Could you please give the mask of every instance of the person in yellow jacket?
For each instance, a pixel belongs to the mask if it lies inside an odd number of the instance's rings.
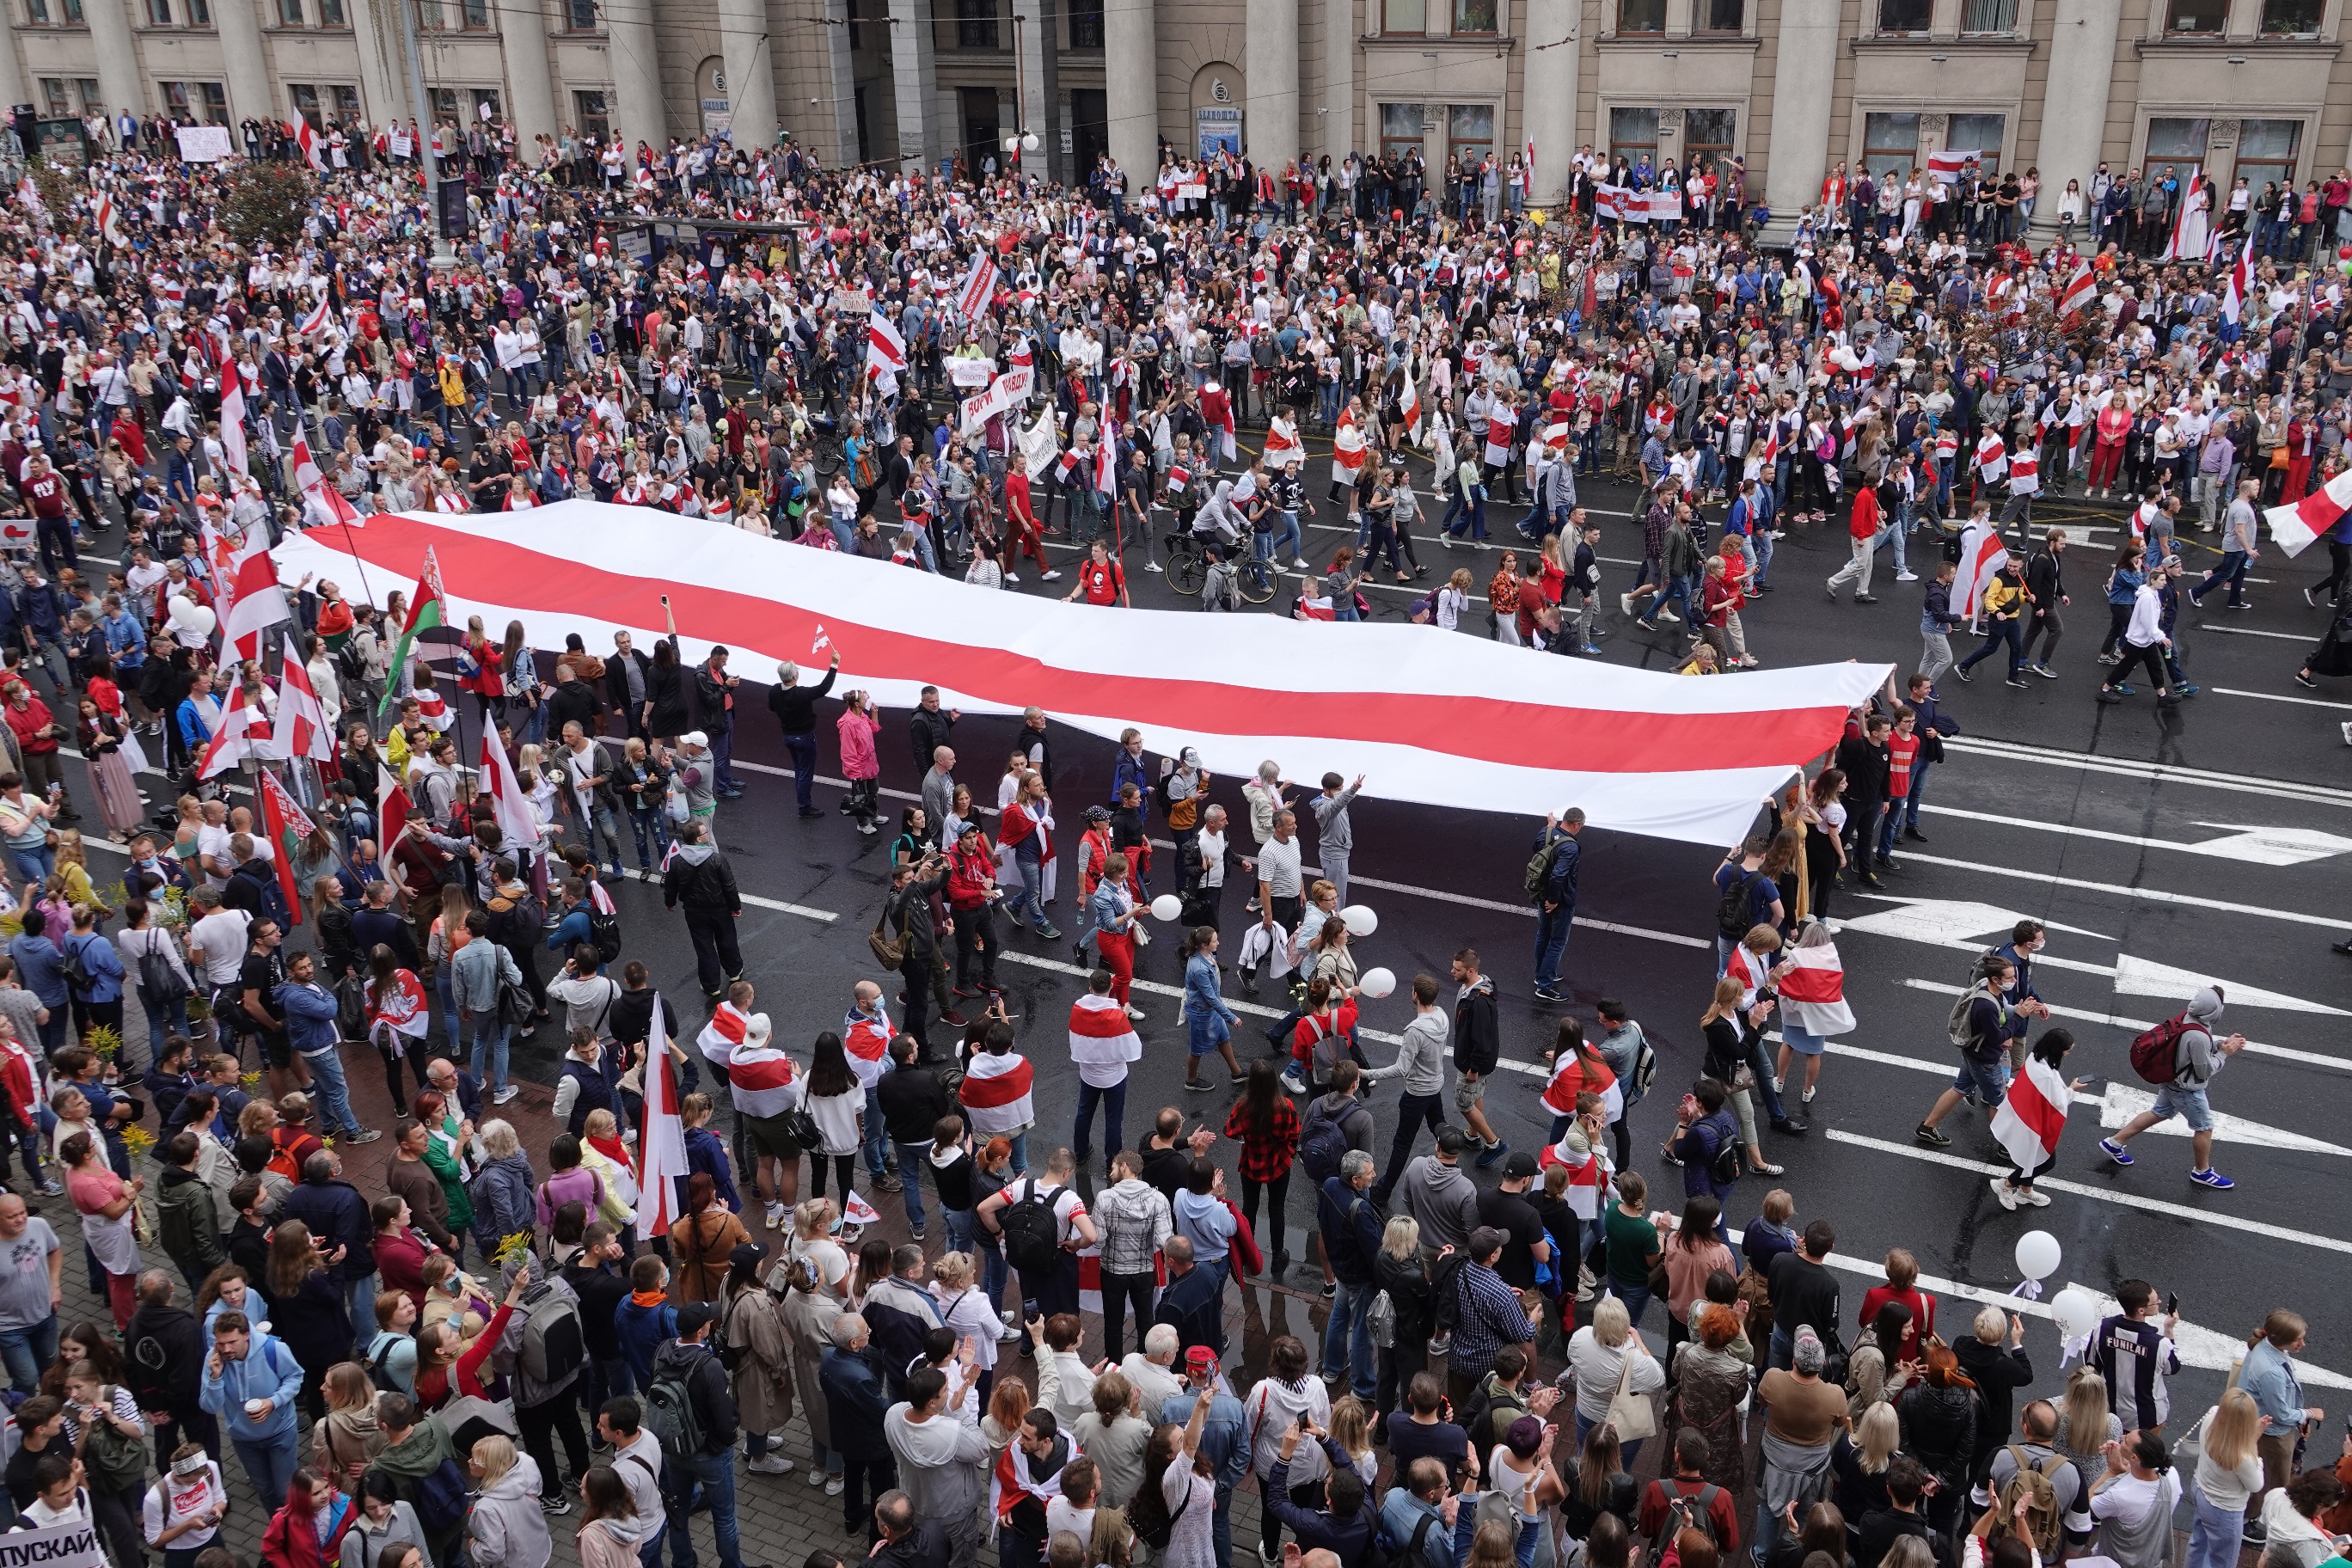
[[[2009,656],[2009,685],[2024,688],[2022,629],[2033,601],[2022,580],[2017,555],[2011,551],[1984,592],[1981,600],[1985,627],[1985,640],[1982,646],[1959,662],[1955,670],[1962,683],[1970,681],[1974,666],[2005,646]]]

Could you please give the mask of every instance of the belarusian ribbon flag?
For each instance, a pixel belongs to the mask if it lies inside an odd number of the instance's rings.
[[[688,1172],[674,1067],[669,1053],[672,1031],[665,1002],[656,993],[651,1026],[644,1047],[648,1058],[643,1074],[643,1104],[639,1140],[641,1196],[637,1217],[646,1235],[665,1235],[683,1212],[681,1189]]]
[[[290,631],[287,639],[272,748],[289,761],[300,756],[322,762],[333,756],[332,730]]]
[[[2017,1169],[2031,1174],[2056,1152],[2073,1096],[2071,1087],[2057,1068],[2037,1058],[2029,1056],[2021,1071],[2015,1075],[1991,1121],[1990,1130]]]
[[[730,1001],[721,1001],[710,1020],[697,1037],[698,1047],[706,1058],[723,1068],[730,1067],[736,1050],[743,1045],[749,1034],[749,1018]]]
[[[987,308],[997,284],[997,273],[993,259],[983,247],[959,289],[956,302],[959,314],[969,322],[977,323]]]
[[[249,702],[242,684],[232,688],[226,710],[199,767],[199,778],[209,778],[256,755],[257,744],[269,736],[268,718],[258,704]]]
[[[392,674],[379,705],[379,714],[388,710],[400,685],[399,673],[404,669],[415,641],[422,633],[444,626],[444,596],[440,570],[432,546],[426,547],[415,597],[405,622],[400,632],[388,668]]]
[[[264,769],[259,774],[259,795],[265,830],[273,847],[272,865],[292,923],[301,923],[303,906],[294,868],[301,847],[316,831],[314,825],[273,773]]]

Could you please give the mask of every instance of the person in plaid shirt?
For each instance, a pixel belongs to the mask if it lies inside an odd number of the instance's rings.
[[[1240,1142],[1239,1173],[1242,1184],[1241,1214],[1253,1230],[1256,1227],[1259,1194],[1264,1190],[1269,1200],[1270,1272],[1278,1273],[1288,1262],[1283,1245],[1285,1234],[1284,1212],[1289,1174],[1298,1142],[1300,1122],[1295,1105],[1282,1092],[1274,1061],[1263,1058],[1252,1064],[1244,1097],[1233,1107],[1223,1132]]]
[[[1451,1287],[1458,1293],[1456,1320],[1448,1363],[1449,1395],[1459,1408],[1492,1367],[1496,1352],[1506,1344],[1522,1345],[1532,1354],[1535,1328],[1528,1317],[1525,1300],[1504,1281],[1495,1268],[1506,1241],[1505,1233],[1491,1226],[1480,1226],[1468,1237],[1467,1259],[1457,1268]]]
[[[1105,1355],[1115,1363],[1121,1359],[1122,1333],[1129,1301],[1133,1300],[1139,1343],[1151,1319],[1156,1282],[1155,1255],[1174,1232],[1169,1199],[1141,1179],[1139,1157],[1131,1151],[1121,1151],[1111,1159],[1113,1183],[1097,1192],[1092,1211],[1099,1236]]]

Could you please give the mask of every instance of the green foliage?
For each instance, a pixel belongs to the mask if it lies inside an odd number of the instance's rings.
[[[290,245],[299,237],[302,221],[315,196],[314,179],[306,166],[296,163],[260,161],[245,163],[230,179],[223,216],[226,228],[240,245],[251,246],[262,241]]]

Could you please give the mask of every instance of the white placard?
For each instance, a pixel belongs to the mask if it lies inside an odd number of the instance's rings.
[[[194,125],[175,128],[179,153],[184,161],[196,163],[215,162],[235,155],[235,150],[228,128],[215,125]]]
[[[68,1523],[37,1529],[20,1530],[0,1536],[0,1568],[106,1568],[107,1560],[93,1525],[87,1523]]]

